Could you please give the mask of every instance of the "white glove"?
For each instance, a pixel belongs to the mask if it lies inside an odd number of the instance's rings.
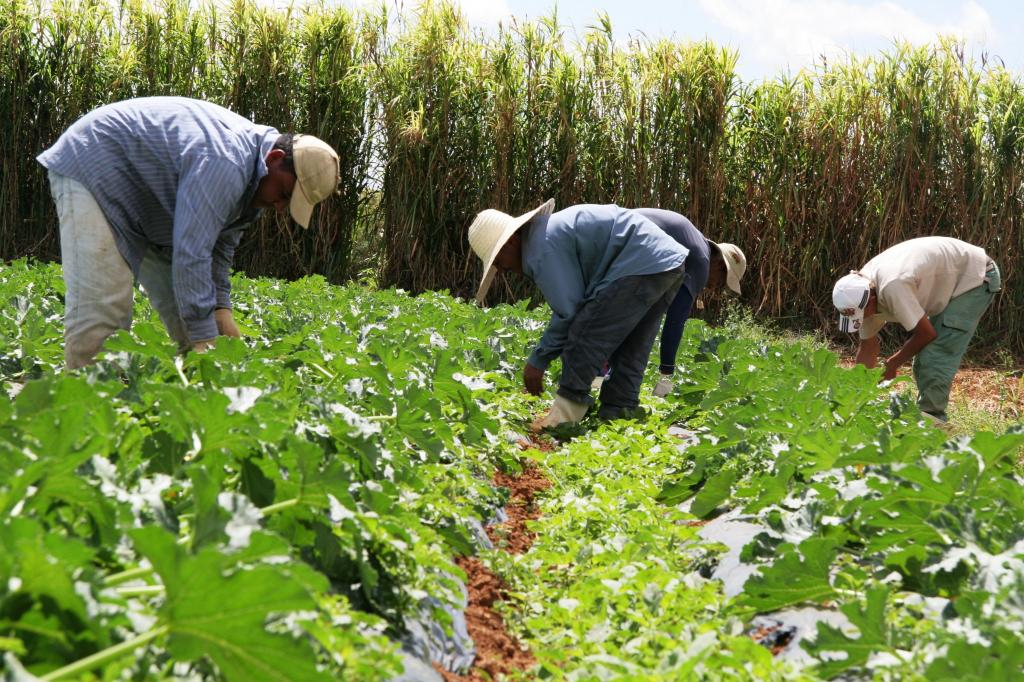
[[[653,390],[653,395],[657,397],[664,397],[670,393],[674,388],[673,375],[669,374],[661,374],[659,380]]]
[[[536,431],[557,426],[564,423],[572,423],[579,422],[587,412],[588,405],[572,401],[560,395],[556,395],[554,402],[546,415],[535,419],[531,428]]]

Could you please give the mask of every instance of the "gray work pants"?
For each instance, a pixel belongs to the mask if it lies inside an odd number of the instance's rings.
[[[656,274],[626,277],[614,281],[581,308],[572,321],[562,355],[563,365],[558,394],[577,403],[593,404],[590,389],[593,380],[608,361],[611,371],[609,378],[604,381],[601,388],[599,417],[610,419],[626,416],[639,405],[639,393],[649,356],[666,310],[678,291],[683,279],[684,269],[682,265],[674,269]]]
[[[65,311],[65,365],[68,370],[88,365],[100,350],[105,339],[119,329],[129,329],[132,321],[134,276],[129,266],[118,250],[111,226],[91,192],[78,181],[51,171],[48,176],[60,223],[60,236],[64,281],[66,286]],[[188,348],[189,341],[185,326],[179,315],[172,285],[170,261],[150,249],[139,267],[138,280],[180,351]]]

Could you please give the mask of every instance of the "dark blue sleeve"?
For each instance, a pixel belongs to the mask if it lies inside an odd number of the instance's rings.
[[[704,235],[684,216],[675,212],[661,209],[642,208],[634,210],[653,222],[674,240],[687,248],[690,252],[686,260],[683,287],[689,290],[694,300],[705,287],[708,279],[710,260],[710,250]]]
[[[694,299],[692,294],[687,287],[680,287],[677,295],[668,308],[661,337],[659,371],[664,374],[670,374],[674,372],[676,355],[680,344],[685,324],[690,315]]]

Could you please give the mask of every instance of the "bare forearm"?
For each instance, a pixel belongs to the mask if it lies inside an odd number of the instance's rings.
[[[869,339],[862,339],[860,343],[856,357],[856,363],[863,365],[869,368],[874,368],[877,364],[877,362],[880,346],[877,336]]]
[[[909,361],[936,338],[937,334],[926,316],[921,320],[911,336],[898,351],[886,360],[886,368],[894,372]]]

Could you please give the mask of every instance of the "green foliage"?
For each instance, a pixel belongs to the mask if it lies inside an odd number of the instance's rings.
[[[474,550],[464,520],[487,515],[500,498],[487,479],[495,464],[508,460],[510,448],[499,435],[508,427],[481,401],[488,386],[508,386],[537,322],[518,308],[493,316],[440,294],[413,298],[398,292],[329,287],[321,277],[288,284],[279,281],[235,279],[236,313],[250,337],[223,340],[209,353],[181,358],[142,300],[133,331],[110,338],[104,360],[76,374],[59,371],[61,341],[57,268],[16,264],[0,268],[0,298],[23,295],[22,313],[2,318],[5,355],[0,387],[12,400],[0,402],[0,634],[4,647],[33,675],[79,676],[93,666],[145,676],[149,670],[235,679],[384,679],[400,671],[391,641],[427,596],[452,605],[461,598],[453,556]]]
[[[819,671],[825,678],[831,678],[847,669],[861,667],[866,664],[871,654],[886,651],[889,646],[889,627],[885,620],[886,600],[889,590],[885,586],[868,589],[867,602],[863,609],[855,602],[846,603],[840,610],[849,618],[850,622],[857,630],[856,638],[848,637],[837,629],[826,624],[819,623],[816,642],[807,648],[813,652],[845,652],[847,657],[837,660],[830,658],[820,666]]]
[[[980,434],[952,441],[928,423],[900,391],[878,387],[879,371],[839,367],[836,357],[813,342],[790,342],[751,330],[715,329],[691,320],[678,359],[678,382],[667,400],[648,399],[655,423],[613,422],[574,437],[544,463],[556,485],[543,501],[533,550],[513,560],[493,556],[494,564],[513,576],[520,612],[509,614],[539,660],[541,677],[556,679],[955,679],[1009,679],[1020,675],[1020,599],[1006,600],[1024,571],[1022,536],[1017,525],[1022,502],[1014,456],[1024,433]],[[708,580],[727,559],[720,529],[738,521],[758,527],[751,540],[729,554],[749,571],[740,582]],[[799,639],[779,658],[753,640],[755,616],[797,623]],[[680,442],[657,426],[657,418],[693,429],[696,441],[679,451]]]
[[[208,656],[228,679],[295,680],[331,679],[327,674],[318,673],[310,643],[266,632],[263,627],[276,614],[296,614],[314,611],[316,604],[308,588],[324,593],[328,582],[320,575],[308,586],[288,574],[285,569],[266,565],[250,567],[233,565],[232,558],[211,547],[192,555],[176,543],[174,536],[159,528],[149,527],[133,531],[130,536],[136,548],[153,566],[165,590],[165,601],[157,611],[158,621],[169,630],[168,651],[175,659],[188,662]],[[278,542],[272,543],[272,551],[281,551],[285,548]]]
[[[759,313],[805,329],[834,321],[826,295],[837,276],[897,242],[926,234],[947,234],[983,246],[1000,261],[1007,290],[981,322],[975,352],[1007,350],[1024,356],[1024,277],[1020,277],[1024,158],[1024,82],[997,59],[970,60],[961,45],[944,39],[921,47],[899,42],[878,55],[834,60],[798,72],[746,83],[736,75],[737,52],[709,43],[646,39],[616,40],[608,17],[600,14],[574,38],[555,13],[507,23],[488,33],[476,32],[450,1],[426,0],[395,12],[383,6],[357,11],[311,1],[277,9],[249,0],[215,3],[73,0],[52,3],[6,0],[0,1],[0,118],[0,144],[11,156],[0,181],[0,260],[26,256],[54,259],[59,255],[56,221],[44,170],[34,159],[76,119],[97,105],[143,95],[179,95],[209,99],[283,131],[315,133],[340,151],[341,193],[318,208],[311,230],[298,230],[277,216],[265,215],[236,254],[239,268],[253,275],[294,277],[318,272],[336,283],[374,270],[374,280],[416,292],[442,288],[468,297],[480,276],[464,235],[474,215],[484,207],[522,213],[552,196],[559,207],[586,201],[677,209],[713,239],[738,243],[760,273],[743,287]],[[523,286],[495,288],[504,301],[524,292]]]
[[[757,568],[730,605],[738,614],[775,612],[792,607],[836,608],[847,617],[854,635],[820,623],[817,641],[806,646],[823,661],[817,672],[825,677],[883,669],[886,660],[907,675],[929,675],[939,647],[976,641],[962,630],[978,627],[984,640],[1005,638],[1019,617],[1015,605],[998,606],[994,595],[1017,581],[1024,566],[1020,558],[1023,537],[1015,521],[1023,502],[1015,459],[1024,437],[1017,429],[1000,436],[983,432],[947,442],[943,432],[930,426],[899,391],[877,389],[878,370],[840,368],[832,354],[806,345],[721,336],[715,331],[696,323],[687,327],[691,358],[672,398],[672,418],[695,425],[699,439],[662,486],[660,499],[706,519],[729,511],[760,524],[764,530],[743,551],[741,558]],[[936,626],[921,628],[898,602],[929,598],[953,604],[980,589],[989,608],[1003,614],[984,627],[949,612],[928,618]],[[904,620],[908,628],[893,627]]]
[[[505,498],[490,482],[495,466],[515,470],[520,453],[506,435],[523,431],[540,401],[520,391],[520,366],[543,323],[543,312],[501,305],[486,312],[448,296],[332,286],[318,276],[291,283],[235,277],[236,313],[246,338],[221,340],[210,352],[179,357],[145,301],[138,301],[134,329],[111,338],[102,361],[74,374],[60,372],[60,270],[21,262],[0,268],[0,299],[22,301],[0,315],[0,388],[11,400],[0,401],[0,646],[5,674],[59,678],[390,679],[401,671],[394,638],[427,597],[455,605],[462,595],[452,557],[475,550],[465,521],[488,518]],[[879,370],[845,369],[820,345],[692,322],[687,323],[675,389],[664,401],[643,393],[644,419],[586,423],[551,452],[530,452],[553,486],[540,496],[535,544],[526,554],[484,553],[511,587],[506,620],[538,660],[523,679],[1005,679],[1019,676],[1022,664],[1024,535],[1019,523],[1024,500],[1016,457],[1024,442],[1022,429],[950,438],[927,422],[901,391],[878,385]],[[780,657],[754,639],[754,617],[785,618],[796,611],[826,615]],[[739,521],[754,526],[749,540],[735,548],[711,531]],[[728,560],[748,571],[739,584],[715,574]],[[693,431],[685,445],[669,425]]]

